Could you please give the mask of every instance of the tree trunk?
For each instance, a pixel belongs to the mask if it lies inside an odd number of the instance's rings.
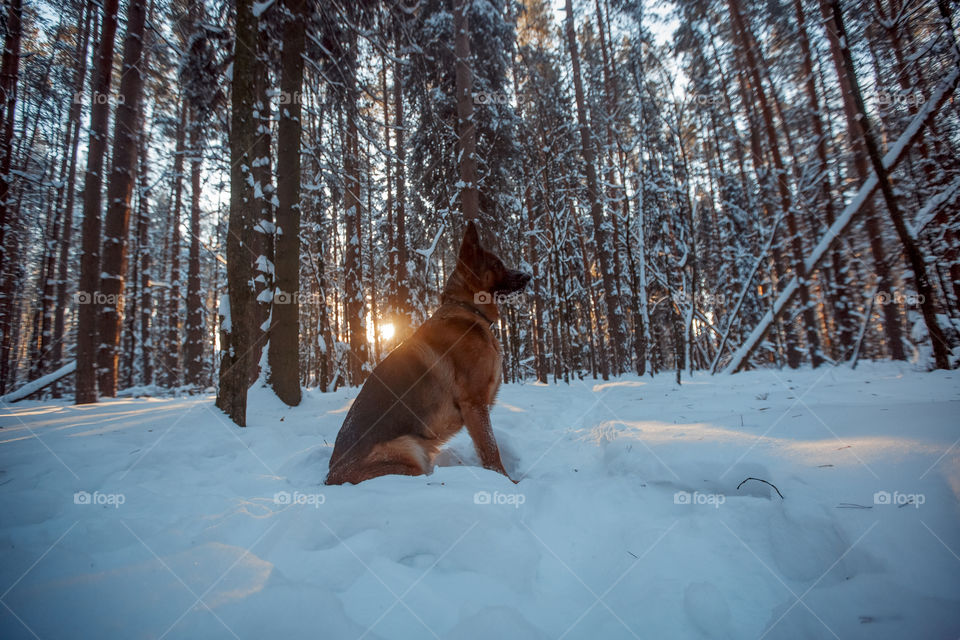
[[[870,174],[864,152],[863,142],[857,122],[856,108],[851,97],[852,88],[844,68],[843,56],[840,42],[834,29],[830,27],[832,20],[829,0],[819,0],[822,18],[825,26],[832,59],[840,85],[849,137],[853,154],[853,166],[861,183],[866,181]],[[878,290],[892,296],[894,288],[894,281],[891,275],[881,234],[879,221],[872,200],[864,203],[864,217],[877,279]],[[895,304],[883,304],[882,308],[887,349],[894,360],[905,360],[906,356],[903,345],[900,314]]]
[[[396,188],[394,218],[395,231],[393,235],[395,246],[392,255],[392,266],[391,273],[393,281],[395,318],[395,339],[399,342],[408,336],[412,322],[412,311],[409,296],[409,288],[407,268],[407,241],[405,227],[406,219],[406,190],[405,173],[406,151],[404,133],[403,89],[400,57],[401,49],[400,45],[401,31],[399,27],[395,31],[395,59],[393,69],[394,117],[396,142],[395,146],[397,159],[395,170]]]
[[[80,404],[97,402],[97,379],[96,364],[98,340],[96,323],[99,309],[100,257],[103,167],[107,138],[114,44],[117,26],[118,0],[105,0],[99,43],[94,70],[90,130],[84,191],[80,276],[77,297],[77,363],[75,403]]]
[[[10,211],[10,185],[13,155],[13,143],[22,35],[22,0],[10,0],[6,25],[7,34],[0,64],[0,92],[2,96],[0,103],[0,279],[2,283],[0,287],[0,393],[6,392],[9,383],[11,351],[14,342],[11,334],[14,324],[15,307],[14,302],[16,271],[15,259],[17,239],[9,237],[6,232],[12,221]],[[13,245],[13,250],[8,250],[7,243]]]
[[[253,152],[252,171],[258,214],[254,227],[254,243],[251,249],[255,265],[254,289],[256,321],[252,327],[253,353],[249,361],[251,368],[249,374],[251,383],[257,380],[261,373],[260,368],[264,347],[268,337],[267,329],[272,307],[272,297],[275,287],[275,224],[273,199],[275,195],[272,172],[272,133],[271,129],[272,107],[269,94],[270,76],[266,73],[259,73],[255,79],[257,130],[257,136]],[[269,49],[272,36],[268,29],[260,29],[258,33],[259,48],[257,62],[261,69],[270,68]]]
[[[284,53],[281,67],[278,135],[277,182],[276,283],[268,352],[271,385],[279,398],[290,406],[299,405],[301,398],[299,356],[299,332],[300,200],[301,92],[303,76],[303,56],[305,45],[304,16],[305,0],[282,0],[288,13],[283,30]]]
[[[880,151],[871,131],[870,121],[863,100],[849,47],[849,37],[845,29],[839,0],[829,0],[833,19],[832,25],[828,23],[827,28],[835,28],[843,59],[844,68],[857,112],[856,118],[890,216],[892,223],[903,246],[909,264],[912,269],[922,313],[931,340],[936,369],[950,369],[949,349],[936,317],[935,292],[930,283],[922,253],[906,226],[890,181],[888,172],[884,165]]]
[[[194,107],[191,111],[189,134],[191,189],[190,245],[188,259],[185,337],[183,349],[184,384],[193,387],[202,386],[203,359],[205,337],[205,318],[203,300],[201,294],[200,257],[201,177],[202,151],[203,142],[198,108]]]
[[[82,103],[81,98],[86,76],[89,39],[94,12],[92,4],[88,4],[76,61],[72,99],[68,121],[73,131],[70,147],[69,168],[66,181],[60,188],[65,194],[65,199],[59,257],[57,268],[57,279],[51,365],[53,369],[59,369],[62,365],[66,310],[68,306],[66,297],[69,268],[70,254],[73,238],[73,213],[76,193],[75,186],[77,161],[80,133]],[[50,395],[55,398],[61,398],[60,385],[55,382]]]
[[[9,209],[8,204],[10,180],[10,173],[12,165],[14,126],[17,98],[17,93],[22,35],[22,0],[10,0],[8,8],[6,28],[7,33],[0,63],[0,91],[4,99],[0,102],[0,250],[3,256],[0,265],[5,269],[7,265],[5,234],[8,223]],[[4,305],[2,313],[7,314],[11,309]]]
[[[480,220],[476,151],[476,129],[473,117],[473,83],[471,67],[470,32],[467,0],[455,0],[454,11],[455,51],[456,64],[455,71],[455,82],[457,113],[457,157],[459,161],[461,209],[464,222]]]
[[[351,30],[348,57],[345,73],[347,97],[345,107],[346,123],[344,143],[344,176],[345,180],[344,201],[344,216],[346,240],[344,269],[345,273],[345,312],[350,344],[349,367],[350,385],[360,385],[365,377],[364,366],[369,361],[365,315],[366,307],[363,293],[362,226],[362,215],[360,209],[360,172],[357,118],[359,96],[358,91],[356,69],[358,51],[357,34]]]
[[[175,153],[173,173],[173,199],[170,218],[169,253],[169,272],[165,309],[165,327],[163,363],[165,384],[169,389],[180,385],[181,324],[180,305],[181,278],[180,256],[181,252],[180,213],[182,204],[184,159],[186,153],[185,142],[189,108],[186,99],[181,98],[180,111],[176,130]]]
[[[249,363],[254,314],[253,295],[250,282],[253,273],[251,257],[249,253],[257,211],[252,183],[250,151],[256,140],[257,124],[253,115],[255,95],[254,78],[261,71],[256,64],[257,40],[257,20],[253,13],[253,0],[237,0],[233,77],[231,92],[232,110],[230,135],[231,171],[230,211],[227,238],[227,271],[229,308],[226,325],[223,329],[226,341],[222,343],[223,352],[220,369],[220,383],[216,405],[240,426],[246,426],[246,409],[250,367]]]
[[[113,167],[107,190],[107,214],[105,218],[100,289],[103,299],[100,316],[98,361],[99,369],[99,391],[101,396],[116,397],[120,334],[124,303],[125,277],[127,270],[127,242],[131,210],[131,201],[137,165],[137,120],[142,91],[142,77],[140,68],[145,17],[145,0],[130,0],[127,10],[127,31],[124,41],[120,96],[116,112],[113,145]]]
[[[739,34],[748,70],[759,105],[774,167],[775,180],[780,199],[780,207],[787,225],[793,260],[793,268],[796,273],[801,303],[801,309],[810,359],[814,368],[822,363],[819,335],[814,311],[810,295],[804,263],[804,252],[799,230],[794,213],[784,165],[781,156],[772,113],[762,84],[760,72],[753,50],[748,44],[753,39],[742,13],[738,0],[728,0],[733,23]],[[800,365],[799,359],[788,359],[788,363],[793,369]]]
[[[153,265],[149,234],[150,218],[149,202],[151,195],[149,187],[149,159],[147,154],[149,137],[144,121],[144,110],[141,106],[139,170],[139,191],[137,225],[137,233],[140,285],[139,315],[140,369],[139,383],[143,385],[151,385],[153,380],[152,287],[152,273]]]
[[[811,49],[805,23],[805,14],[801,0],[793,0],[797,19],[799,42],[802,56],[801,65],[808,102],[813,132],[816,139],[816,148],[820,186],[819,194],[823,204],[827,228],[835,221],[834,196],[829,174],[826,133],[820,115],[820,103],[816,89]],[[831,279],[829,296],[838,332],[837,341],[838,349],[834,355],[844,359],[853,347],[854,329],[849,307],[851,293],[846,282],[845,264],[839,248],[835,246],[831,252]]]

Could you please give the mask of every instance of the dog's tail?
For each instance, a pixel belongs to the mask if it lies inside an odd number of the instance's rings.
[[[431,471],[431,457],[426,444],[422,439],[411,435],[405,435],[386,442],[377,444],[364,458],[347,461],[342,461],[331,468],[325,481],[325,485],[338,485],[346,483],[357,484],[362,481],[383,475],[425,475]]]

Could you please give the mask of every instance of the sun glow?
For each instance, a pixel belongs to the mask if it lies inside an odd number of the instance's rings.
[[[395,333],[395,326],[391,323],[385,323],[380,328],[381,339],[389,341],[394,337]]]

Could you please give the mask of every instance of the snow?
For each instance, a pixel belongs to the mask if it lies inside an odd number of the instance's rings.
[[[263,388],[251,389],[247,429],[233,427],[208,396],[116,399],[83,406],[51,401],[26,401],[0,412],[0,635],[6,639],[34,637],[299,638],[676,638],[947,638],[960,634],[959,384],[956,372],[918,372],[903,364],[860,362],[860,366],[695,376],[678,387],[669,371],[655,378],[504,386],[491,417],[507,469],[518,484],[478,467],[468,436],[461,434],[448,445],[431,477],[381,477],[356,486],[322,486],[333,441],[357,389],[305,393],[301,406],[289,409]]]
[[[274,4],[274,0],[267,0],[263,2],[254,2],[252,9],[252,13],[254,17],[259,18],[266,10],[268,8]]]
[[[440,239],[446,227],[445,224],[441,224],[430,246],[425,249],[414,249],[413,251],[423,256],[426,262],[430,262],[431,258],[437,247]],[[416,269],[410,270],[410,263],[408,263],[408,272],[411,273]]]
[[[229,333],[232,327],[232,320],[231,316],[229,295],[225,293],[220,296],[218,308],[218,312],[222,319],[221,322],[221,327],[223,331]]]

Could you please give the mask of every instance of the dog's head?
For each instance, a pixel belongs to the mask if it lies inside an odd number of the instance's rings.
[[[494,303],[498,295],[514,293],[522,290],[532,278],[531,274],[507,268],[499,257],[482,247],[476,225],[472,220],[468,225],[461,245],[455,275],[455,279],[468,290],[475,303],[483,304]]]

